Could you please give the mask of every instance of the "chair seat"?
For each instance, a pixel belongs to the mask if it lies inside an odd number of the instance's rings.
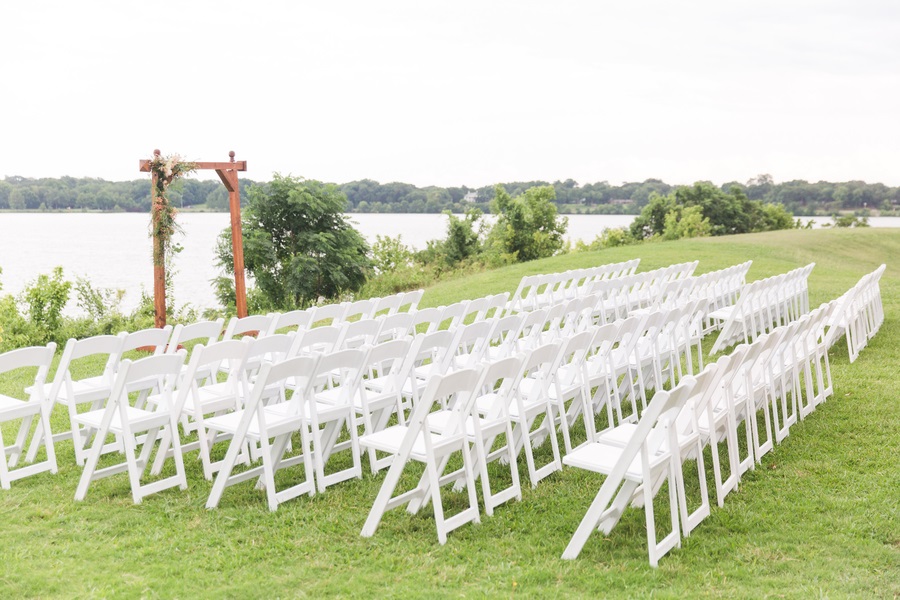
[[[108,398],[111,391],[111,383],[101,376],[96,376],[70,382],[76,398],[76,403],[85,403],[100,399],[104,399]],[[67,390],[66,386],[60,387],[56,401],[67,406],[68,402]],[[52,384],[48,383],[43,386],[45,398],[49,395]],[[25,390],[29,394],[34,387],[31,386]]]
[[[458,418],[455,412],[447,410],[430,413],[428,420],[428,424],[431,431],[440,433],[446,430],[452,417],[454,419]],[[476,435],[474,418],[478,418],[478,424],[482,431],[492,428],[504,425],[504,420],[499,418],[489,420],[484,418],[469,416],[465,422],[466,435],[471,438]]]
[[[15,418],[19,416],[36,415],[40,413],[41,406],[41,402],[32,402],[20,400],[20,399],[0,394],[0,415],[6,418]]]
[[[150,411],[128,406],[125,411],[132,431],[161,426],[169,423],[170,416],[167,412]],[[99,429],[106,409],[105,408],[82,413],[77,415],[74,420],[84,426]],[[113,415],[110,425],[110,431],[115,433],[123,431],[120,412],[116,411]]]
[[[727,321],[731,315],[734,311],[734,307],[730,306],[711,311],[707,316],[710,320],[711,319],[723,321]]]
[[[601,442],[595,442],[578,447],[563,458],[563,463],[570,466],[608,475],[616,465],[624,448],[620,446]],[[644,475],[639,454],[627,468],[625,478],[638,483],[644,481]],[[650,459],[650,469],[654,469],[669,459],[669,452],[657,454]]]
[[[269,410],[287,403],[283,403],[264,408],[266,413],[266,425],[270,434],[275,435],[286,429],[299,427],[302,420],[300,415],[289,414],[283,410],[277,412]],[[205,422],[206,428],[228,434],[235,434],[246,411],[240,410],[207,419]],[[254,413],[249,426],[246,435],[252,439],[258,440],[260,436],[260,430],[258,416]]]
[[[317,414],[320,421],[329,420],[346,413],[350,411],[347,405],[320,402],[317,400],[315,405]],[[265,411],[267,423],[271,423],[270,416],[274,416],[277,418],[287,418],[296,416],[295,412],[296,408],[292,402],[282,402],[266,406]],[[303,418],[308,419],[312,417],[309,408],[309,404],[304,404],[304,411]]]
[[[398,454],[408,429],[406,425],[395,425],[380,431],[360,437],[359,442],[362,447],[376,450],[393,454]],[[414,441],[410,456],[411,458],[420,462],[426,462],[426,450],[423,432],[419,433]],[[436,450],[451,443],[458,442],[463,438],[459,434],[445,435],[438,433],[432,433],[433,446]]]

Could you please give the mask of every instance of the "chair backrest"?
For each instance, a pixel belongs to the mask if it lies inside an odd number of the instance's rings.
[[[349,302],[324,305],[315,307],[315,311],[313,317],[314,323],[317,327],[329,325],[336,325],[343,321]]]
[[[107,398],[109,390],[113,383],[115,374],[121,360],[124,339],[126,334],[124,332],[114,336],[110,335],[95,336],[79,340],[73,339],[68,340],[64,349],[47,398],[54,402],[61,392],[65,392],[67,398],[72,398],[75,393],[72,387],[73,383],[81,379],[74,377],[72,371],[73,363],[81,359],[98,355],[106,355],[107,359],[102,373],[98,376],[96,388],[99,395],[87,393],[81,397],[85,400]]]
[[[462,320],[467,311],[469,300],[464,300],[445,307],[443,307],[439,328],[442,329],[454,329],[462,324]]]
[[[336,347],[343,329],[339,326],[329,326],[316,327],[299,332],[295,338],[293,347],[291,349],[289,355],[292,356],[320,354],[333,351]]]
[[[409,421],[409,430],[417,433],[421,431],[427,436],[430,430],[427,424],[427,419],[433,408],[439,405],[447,408],[455,413],[455,418],[448,419],[442,430],[442,436],[458,434],[464,434],[466,420],[471,413],[476,397],[476,392],[481,373],[480,369],[466,369],[443,375],[436,374],[430,377],[420,400],[414,408]],[[408,442],[405,438],[404,445]],[[407,436],[411,435],[408,430]]]
[[[479,364],[484,356],[490,343],[492,331],[495,325],[494,321],[483,320],[474,322],[468,325],[463,325],[457,328],[456,335],[452,343],[453,348],[451,356],[446,364],[446,368],[460,369],[465,368],[473,368]]]
[[[484,311],[479,311],[475,318],[477,320],[481,320],[489,318],[497,318],[502,315],[508,303],[510,295],[508,291],[490,296],[487,296],[487,303]]]
[[[377,299],[364,299],[355,301],[349,303],[342,318],[343,321],[352,321],[362,319],[370,319],[374,318],[377,308]]]
[[[424,290],[420,289],[404,293],[401,299],[398,312],[412,312],[416,311],[424,293]]]
[[[379,334],[379,342],[409,337],[414,331],[414,315],[410,313],[398,313],[400,312],[379,317],[382,322],[381,330]]]
[[[126,332],[122,350],[124,352],[140,349],[148,350],[153,347],[152,354],[156,355],[164,353],[167,346],[171,338],[172,330],[172,325],[167,325],[162,328],[149,328],[129,333]]]
[[[551,371],[552,383],[560,390],[567,386],[586,384],[586,367],[585,363],[595,335],[595,330],[587,330],[561,340],[561,348],[557,353],[556,362]]]
[[[397,313],[399,309],[403,294],[399,293],[384,297],[378,298],[373,298],[375,305],[373,315],[377,317],[380,316],[389,316]]]
[[[514,401],[514,394],[517,393],[519,380],[525,358],[524,353],[498,360],[484,366],[477,387],[478,398],[490,398],[491,402],[484,413],[484,417],[489,420],[501,418],[509,418],[509,404]]]
[[[341,333],[336,344],[336,348],[357,348],[363,345],[373,345],[378,342],[383,323],[382,319],[367,318],[355,321],[345,321],[341,327]]]
[[[487,352],[490,357],[495,360],[508,357],[516,353],[517,341],[517,337],[521,326],[522,318],[520,313],[505,316],[496,320],[491,335],[490,345]]]
[[[229,368],[224,387],[237,396],[242,395],[246,392],[246,382],[244,378],[244,364],[253,338],[246,338],[241,340],[229,340],[218,342],[206,346],[201,343],[194,347],[190,359],[182,377],[179,382],[175,403],[176,414],[180,415],[187,399],[190,394],[199,394],[199,389],[207,385],[219,385],[216,381],[209,377],[209,373],[215,373],[223,362],[227,362]]]
[[[187,343],[198,340],[207,347],[216,342],[223,331],[224,318],[217,318],[219,319],[193,323],[188,325],[180,324],[176,325],[166,349],[166,353],[174,354],[179,349]]]
[[[285,334],[276,334],[253,339],[249,343],[249,347],[247,351],[247,359],[245,367],[249,367],[249,363],[253,361],[259,361],[278,362],[285,359],[291,351],[296,336],[296,332],[289,332]],[[257,364],[254,368],[259,368]]]
[[[439,373],[445,363],[446,358],[453,350],[452,344],[457,332],[448,330],[440,330],[427,334],[418,334],[411,350],[409,358],[419,367],[431,365],[429,369],[433,374]]]
[[[364,377],[371,379],[378,378],[382,384],[381,389],[385,393],[399,391],[409,374],[403,372],[413,342],[411,337],[381,343],[370,348],[366,359]]]
[[[425,330],[419,333],[431,333],[438,330],[442,319],[443,308],[438,307],[429,308],[418,310],[412,313],[413,319],[413,334],[417,333],[420,325],[424,325]]]
[[[521,380],[530,379],[533,385],[521,386],[519,396],[523,401],[536,402],[549,398],[549,388],[551,381],[553,367],[556,363],[561,346],[560,342],[551,342],[525,353],[525,359],[522,364]],[[524,408],[519,414],[525,414]]]
[[[243,318],[235,317],[231,318],[222,337],[223,341],[231,339],[238,335],[254,337],[264,336],[269,330],[271,321],[270,315],[251,315]]]
[[[538,344],[547,318],[547,312],[544,308],[524,313],[517,336],[517,350],[524,351],[533,348]]]
[[[622,461],[627,456],[631,457],[624,466],[626,470],[633,460],[643,449],[650,458],[661,450],[666,443],[674,441],[670,436],[675,431],[670,429],[675,423],[688,401],[697,381],[691,376],[685,376],[677,386],[670,391],[662,390],[656,392],[639,419],[632,438],[626,446],[616,467],[620,466]]]
[[[29,392],[29,401],[44,401],[44,384],[56,350],[56,344],[51,342],[44,346],[36,346],[17,349],[0,354],[0,375],[21,369],[36,369],[34,378],[27,381]],[[4,455],[0,460],[6,460]]]
[[[369,347],[359,349],[345,349],[322,355],[319,360],[315,369],[314,384],[317,392],[323,389],[336,389],[338,393],[329,398],[330,403],[343,406],[351,405],[358,392],[366,364]],[[314,416],[314,424],[317,422]]]
[[[271,363],[267,362],[263,364],[254,383],[246,407],[248,414],[258,410],[263,404],[264,399],[268,397],[271,389],[276,388],[292,390],[286,400],[288,404],[288,415],[303,415],[311,394],[311,390],[315,379],[316,365],[321,357],[308,355],[293,357],[277,363]],[[249,414],[244,418],[251,418]]]
[[[271,323],[267,334],[270,335],[280,332],[284,333],[287,331],[280,331],[290,328],[290,330],[298,331],[307,329],[312,326],[315,310],[311,309],[295,310],[283,313],[270,313]]]
[[[129,393],[153,391],[156,401],[152,406],[156,412],[169,412],[175,409],[173,390],[180,377],[186,354],[183,349],[173,354],[163,354],[146,357],[135,361],[123,360],[118,369],[103,419],[107,428],[114,412],[118,412],[123,426],[129,422],[128,411],[130,404]]]

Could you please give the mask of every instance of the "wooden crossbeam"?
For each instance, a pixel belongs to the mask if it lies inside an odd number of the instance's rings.
[[[247,170],[247,161],[237,161],[233,162],[197,162],[193,163],[197,170],[222,170],[245,171]],[[142,159],[140,162],[140,166],[139,170],[142,172],[150,172],[150,160]]]

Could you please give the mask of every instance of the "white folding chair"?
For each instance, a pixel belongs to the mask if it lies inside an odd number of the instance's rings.
[[[307,420],[305,416],[318,360],[318,356],[298,356],[276,364],[268,363],[263,364],[257,377],[251,394],[243,409],[211,418],[207,422],[208,429],[233,436],[206,503],[206,508],[217,508],[226,488],[251,479],[258,480],[257,487],[265,489],[269,511],[276,511],[279,504],[303,494],[314,495],[316,490]],[[302,463],[304,475],[303,481],[278,490],[275,481],[276,471]],[[245,453],[246,444],[259,445],[262,464],[234,474],[237,463]],[[294,389],[285,402],[268,406],[264,404],[265,397],[271,387],[288,387]],[[299,454],[285,458],[292,433],[300,432],[301,440]]]
[[[314,371],[314,385],[306,406],[308,422],[311,431],[312,455],[318,491],[323,493],[327,486],[353,478],[362,478],[359,440],[355,419],[355,399],[358,394],[369,348],[363,349],[345,349],[321,356]],[[333,453],[349,450],[351,466],[326,474],[325,467]],[[292,409],[287,402],[272,407],[271,412]],[[338,442],[345,430],[349,439]]]
[[[553,423],[553,413],[549,400],[549,387],[551,383],[552,369],[556,362],[560,349],[560,343],[550,343],[526,353],[514,398],[515,402],[510,405],[510,415],[513,425],[513,434],[512,443],[516,456],[524,450],[526,462],[532,487],[536,487],[539,481],[562,468],[558,444]],[[551,444],[551,458],[542,466],[537,468],[534,454],[533,441],[549,438]]]
[[[119,367],[112,390],[105,407],[76,415],[75,424],[97,431],[94,442],[87,455],[84,468],[75,495],[77,501],[84,500],[90,484],[94,481],[124,472],[128,472],[133,501],[138,505],[146,495],[177,486],[183,490],[188,487],[183,462],[172,393],[183,366],[186,352],[180,351],[174,355],[168,354],[147,357],[136,361],[125,360]],[[176,475],[142,484],[141,479],[150,465],[150,457],[161,432],[167,432],[171,439]],[[105,453],[105,439],[110,433],[121,439],[126,461],[98,469],[101,455]],[[135,408],[130,402],[129,391],[149,391],[157,391],[157,401],[149,409]],[[146,432],[141,441],[136,434]],[[141,449],[137,455],[138,445]]]
[[[14,444],[6,445],[0,427],[0,488],[9,489],[11,482],[31,475],[47,471],[57,474],[57,464],[50,421],[51,404],[44,395],[46,377],[56,349],[56,344],[52,342],[46,346],[23,348],[0,354],[0,374],[13,373],[18,377],[28,377],[31,382],[25,400],[0,393],[0,424],[20,421]],[[15,468],[23,451],[35,416],[42,425],[37,428],[34,437],[40,436],[35,444],[36,451],[42,442],[46,449],[46,458],[41,461],[28,460],[29,465]]]
[[[96,336],[80,340],[70,339],[65,346],[52,383],[44,384],[47,400],[53,405],[57,403],[65,405],[69,413],[70,431],[54,434],[53,441],[59,441],[72,437],[77,465],[83,465],[87,454],[86,445],[94,430],[82,428],[76,421],[79,405],[89,404],[91,410],[97,410],[110,395],[116,371],[120,362],[125,333],[114,336],[110,335]],[[76,378],[76,374],[87,357],[106,356],[106,361],[103,371],[100,375]],[[32,460],[37,453],[38,435],[36,434],[29,447],[28,460]],[[110,447],[121,448],[115,444]]]
[[[477,467],[476,479],[480,478],[485,511],[490,516],[496,507],[512,499],[521,500],[521,487],[515,450],[512,443],[513,437],[510,410],[521,375],[524,356],[518,355],[502,359],[485,366],[480,380],[472,414],[466,421],[466,433],[468,441],[474,446]],[[500,490],[491,485],[487,464],[498,460],[507,463],[510,471],[510,484]],[[439,419],[440,415],[432,415],[432,422]]]
[[[219,415],[242,408],[247,386],[245,364],[253,338],[246,338],[242,340],[228,340],[214,343],[209,346],[198,344],[192,353],[189,362],[177,387],[174,408],[176,417],[187,421],[185,432],[197,430],[198,441],[182,444],[182,453],[197,450],[202,463],[204,476],[208,480],[212,480],[213,473],[221,467],[221,461],[213,463],[211,459],[211,450],[216,441],[215,432],[208,432],[205,423],[207,416]],[[152,473],[159,473],[164,459],[169,455],[172,438],[164,434]],[[219,382],[211,379],[205,374],[216,371],[222,361],[227,361],[231,366],[225,381]]]
[[[566,465],[604,474],[606,478],[562,555],[564,559],[575,559],[594,530],[598,529],[607,536],[620,519],[625,508],[634,501],[642,503],[644,508],[650,566],[656,567],[660,558],[680,544],[678,497],[677,493],[676,470],[680,468],[674,422],[687,400],[694,383],[693,377],[685,377],[679,385],[670,392],[663,390],[657,391],[638,422],[628,443],[624,446],[599,442],[584,445],[562,459]],[[657,539],[653,500],[664,481],[668,483],[671,530],[661,541]]]
[[[407,505],[408,512],[415,513],[430,500],[433,508],[439,543],[444,544],[449,532],[469,522],[480,522],[472,460],[465,433],[465,422],[471,412],[480,375],[479,370],[469,369],[445,375],[436,375],[429,379],[424,392],[406,425],[396,425],[360,438],[360,444],[365,448],[370,448],[395,456],[360,534],[370,538],[375,532],[385,512],[400,505]],[[445,517],[440,490],[442,485],[459,480],[459,469],[445,474],[450,457],[458,451],[462,456],[462,473],[468,497],[468,506],[449,518]],[[407,464],[411,460],[424,463],[425,471],[413,489],[394,497],[394,493]],[[434,409],[442,406],[452,407],[454,418],[447,420],[447,425],[440,434],[430,428],[429,418]]]
[[[566,453],[571,452],[574,446],[572,440],[572,430],[578,417],[587,418],[587,414],[582,410],[584,400],[591,397],[586,361],[595,333],[593,329],[576,334],[563,340],[550,374],[551,382],[548,388],[548,400],[551,406],[551,413],[558,422],[563,434],[564,445]],[[555,431],[551,428],[547,430],[550,435],[555,435]]]
[[[718,364],[711,364],[697,376],[686,401],[672,424],[674,431],[674,441],[678,444],[677,454],[678,462],[675,474],[682,532],[686,538],[710,513],[710,507],[703,453],[708,437],[701,432],[700,419],[707,414],[719,382]],[[624,423],[597,436],[593,441],[611,445],[626,446],[634,434],[637,425],[633,423]],[[693,460],[697,466],[691,471],[696,472],[699,485],[699,506],[692,511],[689,511],[683,463]],[[667,443],[663,447],[668,450]]]
[[[394,413],[401,425],[405,423],[401,396],[403,382],[408,378],[408,373],[402,372],[412,344],[412,338],[405,338],[382,343],[370,348],[363,370],[364,379],[360,383],[359,390],[354,399],[354,407],[358,416],[362,421],[364,434],[370,434],[385,428]],[[389,465],[390,459],[379,459],[374,450],[369,449],[368,453],[371,469],[373,473]]]
[[[737,431],[737,421],[735,409],[732,403],[731,391],[734,378],[740,376],[745,355],[749,347],[742,344],[735,348],[731,354],[723,356],[715,363],[716,369],[715,381],[708,386],[709,398],[697,408],[698,427],[703,441],[710,444],[713,466],[715,488],[718,506],[723,506],[725,498],[729,492],[737,489],[741,472]],[[718,445],[723,440],[726,444],[727,460],[729,465],[728,476],[724,477]],[[748,452],[753,447],[748,434],[747,441]]]

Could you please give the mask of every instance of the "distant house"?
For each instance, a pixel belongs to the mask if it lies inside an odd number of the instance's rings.
[[[610,204],[617,205],[628,205],[633,204],[633,200],[629,199],[612,199],[610,200]]]
[[[467,193],[464,196],[461,201],[464,203],[475,203],[477,200],[477,195],[478,195],[476,191],[471,191]]]

